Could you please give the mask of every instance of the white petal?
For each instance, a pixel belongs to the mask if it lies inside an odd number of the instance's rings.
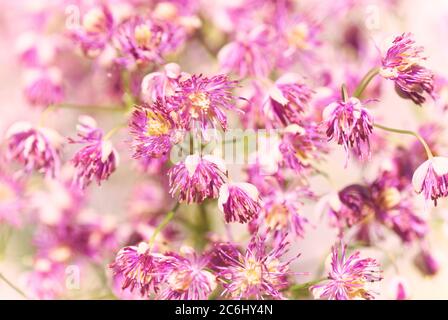
[[[303,83],[303,77],[296,73],[286,73],[278,79],[277,78],[276,84],[292,84]]]
[[[20,132],[28,131],[28,130],[32,129],[32,127],[31,123],[23,121],[19,121],[10,126],[11,127],[7,130],[6,135],[8,138]]]
[[[432,165],[431,160],[427,160],[421,164],[416,170],[413,175],[412,179],[412,183],[415,191],[417,192],[421,192],[424,181],[425,178],[428,171],[429,166]]]
[[[288,99],[286,99],[281,91],[277,86],[273,86],[269,91],[269,95],[272,99],[276,101],[282,105],[286,105],[288,103]]]
[[[211,155],[206,155],[202,157],[204,158],[203,159],[213,163],[223,172],[226,172],[226,166],[224,160],[220,157],[215,156]]]
[[[229,197],[229,185],[226,183],[222,185],[219,191],[218,204],[218,206],[219,210],[223,212],[223,203],[224,205],[227,201]]]
[[[90,127],[95,128],[97,127],[97,123],[95,119],[87,115],[82,115],[78,117],[78,122],[82,125]]]
[[[338,106],[339,104],[335,102],[334,102],[330,104],[323,110],[322,116],[324,120],[328,120],[328,119],[333,112]]]
[[[177,78],[180,75],[181,71],[180,67],[178,64],[174,63],[169,63],[165,65],[164,69],[167,77],[173,79]]]
[[[101,160],[103,163],[106,162],[106,161],[111,153],[113,152],[113,147],[112,143],[108,140],[102,142],[102,149]]]
[[[442,157],[435,157],[432,159],[432,163],[434,170],[439,177],[448,173],[448,158]]]
[[[190,177],[192,177],[195,172],[197,167],[201,160],[200,156],[198,154],[195,154],[187,156],[184,163],[186,168],[188,172]]]
[[[257,201],[259,196],[259,193],[257,187],[252,184],[248,183],[235,183],[234,186],[238,187],[244,191],[255,201]]]

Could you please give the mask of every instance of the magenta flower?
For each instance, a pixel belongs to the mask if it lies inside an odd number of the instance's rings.
[[[223,295],[232,299],[262,299],[266,298],[281,299],[285,299],[281,291],[288,286],[288,276],[292,274],[300,274],[291,272],[289,264],[299,256],[285,262],[279,261],[288,250],[289,244],[284,238],[280,241],[269,252],[266,243],[266,238],[255,235],[252,238],[244,254],[235,249],[231,251],[227,248],[218,252],[224,262],[224,266],[217,266],[219,271],[218,275],[218,279],[222,284],[224,288]],[[229,255],[230,251],[233,254]]]
[[[432,276],[436,275],[439,271],[441,266],[440,267],[440,263],[436,257],[426,248],[422,248],[421,250],[415,258],[414,262],[415,264],[422,274]]]
[[[180,162],[171,168],[168,173],[170,184],[170,193],[174,198],[178,193],[179,202],[194,203],[194,202],[198,203],[207,198],[214,198],[218,197],[220,187],[223,185],[226,171],[225,165],[221,159],[208,155],[202,157],[197,154],[187,156],[184,162]]]
[[[292,124],[286,127],[283,132],[282,139],[279,145],[279,150],[282,156],[282,163],[284,167],[292,169],[298,173],[303,173],[304,168],[309,168],[313,160],[316,161],[321,160],[322,156],[327,150],[326,142],[324,139],[324,134],[317,124],[309,121],[298,124]]]
[[[368,111],[357,98],[351,97],[345,102],[341,101],[332,103],[323,111],[323,116],[327,129],[326,134],[330,140],[334,139],[338,144],[343,145],[347,155],[347,159],[349,158],[350,150],[353,150],[356,155],[362,159],[370,156],[370,144],[369,137],[373,129],[373,118]]]
[[[420,64],[427,58],[422,57],[423,47],[417,46],[410,33],[405,33],[394,39],[393,44],[388,50],[385,57],[382,60],[382,67],[379,72],[383,77],[394,81],[396,86],[400,93],[409,98],[417,104],[422,104],[426,101],[424,94],[426,93],[432,95],[433,87],[434,74]]]
[[[121,23],[116,29],[114,36],[114,42],[120,54],[116,62],[129,66],[151,63],[159,63],[163,61],[164,55],[173,52],[184,42],[185,36],[184,30],[179,26],[168,21],[164,21],[152,19],[144,19],[140,17],[133,17]]]
[[[129,289],[131,292],[135,289],[139,290],[142,297],[145,297],[152,293],[157,291],[159,286],[162,282],[164,273],[161,269],[162,264],[161,263],[164,258],[164,256],[160,254],[151,252],[147,243],[143,242],[137,246],[130,246],[122,248],[117,254],[114,262],[109,265],[115,275],[120,275],[123,277],[122,290]]]
[[[164,99],[167,97],[171,96],[175,93],[177,86],[178,80],[182,75],[179,64],[173,63],[169,63],[164,66],[163,71],[149,73],[143,78],[141,86],[142,99],[148,104],[152,103],[156,103],[158,98]]]
[[[254,28],[249,34],[241,34],[238,39],[225,45],[218,54],[218,59],[223,70],[223,71],[228,72],[233,71],[241,77],[251,76],[258,77],[267,76],[273,68],[275,63],[274,54],[271,43],[273,36],[273,31],[263,25],[262,27]]]
[[[45,107],[63,102],[64,93],[60,71],[54,67],[48,70],[30,70],[26,75],[24,93],[27,100],[31,105],[36,106]]]
[[[333,246],[332,251],[331,269],[328,275],[328,280],[325,280],[323,283],[309,287],[315,297],[322,299],[337,300],[349,300],[358,298],[365,299],[374,299],[373,292],[368,288],[368,284],[382,279],[381,273],[379,265],[375,259],[369,258],[361,259],[359,250],[346,258],[346,246],[341,242],[340,246]]]
[[[78,128],[78,134],[79,140],[69,139],[70,143],[76,143],[87,144],[75,154],[72,160],[76,170],[75,172],[74,183],[79,187],[83,189],[89,185],[94,179],[95,179],[99,186],[102,181],[108,179],[111,174],[115,171],[119,161],[119,157],[118,153],[113,147],[111,141],[103,139],[103,134],[102,130],[97,128],[95,120],[87,116],[81,116]]]
[[[298,123],[300,119],[300,114],[306,110],[307,108],[313,92],[310,88],[305,85],[298,75],[294,74],[286,74],[275,82],[275,86],[270,89],[269,94],[269,101],[265,108],[268,115],[278,126],[285,126],[294,123]]]
[[[30,123],[24,122],[17,122],[10,127],[6,134],[7,144],[6,157],[9,161],[14,160],[23,166],[21,173],[29,174],[33,171],[41,172],[50,177],[55,177],[59,170],[60,166],[60,151],[62,143],[62,137],[55,131],[48,128],[38,127],[33,127]]]
[[[433,200],[436,207],[437,201],[440,197],[448,197],[448,158],[442,157],[433,157],[422,163],[415,171],[412,178],[412,183],[414,188],[417,193],[423,193],[426,200]]]
[[[175,94],[170,101],[180,116],[180,120],[183,128],[187,130],[191,129],[194,122],[197,122],[202,132],[209,128],[215,128],[218,123],[225,131],[227,128],[227,119],[224,109],[235,110],[234,99],[231,92],[237,85],[237,81],[230,81],[226,75],[217,75],[210,78],[200,75],[192,75],[189,79],[179,82],[179,87]]]
[[[247,183],[227,183],[222,185],[219,191],[218,206],[225,216],[225,220],[227,223],[236,221],[241,223],[245,223],[251,220],[257,216],[261,208],[258,190],[254,185]]]
[[[86,56],[95,57],[100,54],[109,42],[113,34],[114,21],[112,13],[106,5],[102,5],[91,8],[83,16],[81,25],[70,34],[75,41],[80,44],[81,48]]]
[[[158,299],[181,300],[206,300],[211,293],[216,287],[216,277],[207,269],[210,258],[207,255],[199,256],[194,252],[192,248],[182,247],[181,250],[183,256],[175,253],[166,253],[167,260],[164,264],[166,269],[166,283],[157,296]]]
[[[67,289],[65,285],[66,275],[66,265],[53,261],[45,257],[37,257],[33,263],[33,271],[32,271],[26,275],[26,282],[27,286],[30,290],[31,296],[36,299],[42,299],[53,300],[61,297],[65,293]]]
[[[177,117],[173,112],[169,112],[165,104],[160,99],[151,105],[145,104],[138,107],[133,113],[130,120],[130,132],[133,138],[132,145],[134,152],[133,157],[137,159],[155,158],[159,158],[169,153],[173,144],[178,143],[182,137],[182,133],[178,128],[178,121]]]

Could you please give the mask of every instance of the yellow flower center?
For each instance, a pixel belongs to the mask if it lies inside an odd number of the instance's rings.
[[[309,48],[308,38],[309,36],[309,29],[306,23],[300,23],[296,25],[292,28],[292,29],[288,34],[287,36],[288,42],[290,45],[295,47],[299,49],[305,49]]]
[[[249,259],[246,263],[246,264],[243,271],[245,282],[244,286],[246,287],[249,286],[256,285],[261,283],[262,275],[262,266],[256,261],[252,259]]]
[[[168,133],[170,129],[170,125],[166,119],[165,119],[160,115],[150,112],[148,112],[147,115],[148,118],[147,123],[147,134],[151,136],[158,136],[163,135]]]
[[[400,203],[401,199],[401,195],[399,191],[395,188],[391,187],[382,191],[379,201],[380,201],[382,207],[386,209],[390,209],[394,207]]]
[[[269,227],[273,229],[276,228],[280,228],[285,227],[288,223],[288,216],[289,216],[287,208],[283,205],[274,205],[271,210],[268,211],[266,215],[266,222]]]
[[[151,46],[152,33],[150,28],[147,24],[142,24],[135,27],[134,33],[135,39],[139,47],[148,48]]]
[[[94,8],[90,10],[84,15],[82,22],[83,27],[87,32],[94,33],[98,33],[105,32],[106,30],[106,18],[103,11],[98,8]]]
[[[197,92],[189,94],[188,99],[190,100],[191,108],[190,113],[193,118],[198,118],[200,114],[201,113],[205,112],[205,113],[209,110],[210,104],[210,100],[205,92]]]

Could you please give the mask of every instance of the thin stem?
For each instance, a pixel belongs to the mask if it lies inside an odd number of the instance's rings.
[[[379,74],[380,68],[376,67],[376,68],[371,69],[363,78],[357,87],[353,95],[354,97],[359,98],[361,97],[364,91],[372,80]]]
[[[26,299],[28,299],[28,298],[24,292],[16,286],[10,281],[1,273],[0,274],[0,279],[4,281],[5,283],[19,294]]]
[[[177,203],[173,209],[169,212],[168,213],[160,224],[158,225],[150,239],[148,243],[151,249],[157,236],[164,228],[173,218],[176,212],[180,205],[180,203]]]
[[[110,130],[106,134],[103,138],[103,140],[107,140],[109,139],[117,132],[121,129],[127,126],[125,125],[127,124],[120,124],[122,125],[118,125]]]
[[[387,131],[396,133],[403,134],[411,135],[417,138],[423,146],[427,155],[429,159],[433,158],[433,155],[428,145],[421,135],[416,132],[409,130],[405,130],[392,128],[377,124],[374,124],[374,127]]]
[[[341,94],[343,102],[346,102],[348,99],[348,95],[347,88],[345,84],[342,84],[341,89]]]

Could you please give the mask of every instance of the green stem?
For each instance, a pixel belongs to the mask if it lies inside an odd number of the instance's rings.
[[[150,239],[148,243],[151,249],[157,236],[164,228],[173,218],[176,212],[180,205],[180,203],[177,203],[173,209],[169,212],[168,213],[160,224],[158,225]]]
[[[348,95],[347,88],[345,84],[342,84],[341,89],[341,94],[343,102],[347,102],[348,98],[349,98]]]
[[[0,274],[0,279],[4,281],[5,283],[19,294],[26,299],[28,299],[28,298],[24,292],[16,286],[10,281],[1,273]]]
[[[376,68],[371,69],[363,78],[357,87],[353,95],[354,97],[359,98],[361,97],[364,91],[369,84],[379,73],[380,68],[376,67]]]
[[[392,128],[377,124],[374,124],[374,127],[387,131],[402,134],[412,135],[412,136],[416,137],[423,146],[427,155],[429,159],[433,158],[433,155],[428,145],[421,135],[416,132],[409,130],[405,130]]]
[[[103,140],[107,140],[109,139],[117,132],[121,129],[127,126],[127,124],[120,124],[122,125],[117,125],[117,126],[113,128],[104,135]]]

